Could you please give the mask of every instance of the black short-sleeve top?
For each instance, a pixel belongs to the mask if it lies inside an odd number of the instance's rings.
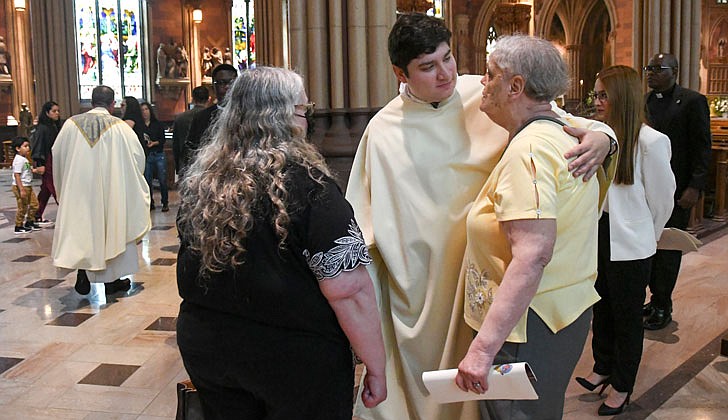
[[[343,271],[349,271],[371,261],[351,207],[333,179],[322,175],[322,184],[312,180],[305,169],[297,165],[289,165],[286,170],[286,187],[288,191],[288,210],[290,221],[285,248],[281,249],[271,221],[271,205],[266,198],[256,207],[254,226],[247,236],[244,263],[221,273],[213,273],[202,285],[198,279],[200,256],[186,245],[184,226],[179,226],[181,242],[178,258],[177,279],[180,295],[184,300],[183,305],[199,306],[209,311],[220,311],[228,320],[230,315],[249,321],[284,329],[290,329],[317,334],[342,342],[346,340],[333,311],[319,289],[319,281],[336,281],[335,277]]]

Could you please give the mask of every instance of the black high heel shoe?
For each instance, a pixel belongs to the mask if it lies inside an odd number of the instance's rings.
[[[626,406],[628,406],[630,401],[630,394],[628,394],[624,402],[620,406],[616,407],[611,407],[602,402],[601,406],[598,409],[598,416],[611,416],[619,414],[623,412]]]
[[[585,378],[581,377],[576,377],[575,379],[577,383],[589,391],[594,391],[597,387],[601,386],[601,389],[598,391],[601,396],[605,389],[609,384],[608,379],[610,378],[606,377],[598,383],[594,384],[590,382]]]

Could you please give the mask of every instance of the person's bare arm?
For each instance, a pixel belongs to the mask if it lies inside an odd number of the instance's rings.
[[[487,377],[496,355],[515,326],[526,311],[537,290],[541,280],[544,268],[551,259],[556,238],[556,219],[539,219],[537,220],[517,220],[500,223],[511,245],[512,259],[507,268],[493,303],[489,309],[477,335],[471,344],[465,357],[458,366],[459,371],[455,379],[458,387],[464,391],[483,393],[488,389]]]
[[[26,192],[24,188],[23,187],[22,182],[20,177],[20,173],[14,173],[13,175],[15,179],[15,183],[19,191],[21,197],[25,199],[26,193]]]
[[[371,279],[365,267],[360,266],[353,270],[341,273],[334,278],[321,280],[319,284],[321,291],[335,312],[338,321],[356,354],[364,363],[367,369],[362,394],[362,400],[365,406],[370,408],[377,405],[386,399],[387,393],[385,373],[385,355],[381,329],[381,324]]]

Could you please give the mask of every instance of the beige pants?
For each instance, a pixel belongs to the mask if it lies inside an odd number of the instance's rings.
[[[17,206],[17,210],[15,222],[15,226],[23,226],[27,216],[27,222],[35,222],[35,218],[39,205],[37,198],[31,186],[26,186],[20,187],[26,191],[25,197],[22,197],[18,186],[12,185],[12,191],[16,198]]]

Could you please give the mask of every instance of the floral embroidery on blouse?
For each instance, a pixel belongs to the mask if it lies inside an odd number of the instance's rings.
[[[473,315],[477,314],[481,319],[484,315],[486,303],[489,307],[493,302],[494,295],[493,287],[496,284],[490,284],[489,275],[485,270],[479,271],[474,263],[468,262],[466,273],[466,304]]]
[[[353,219],[351,220],[348,227],[349,236],[344,236],[334,240],[337,245],[325,252],[319,252],[311,256],[309,250],[304,250],[303,254],[310,268],[316,277],[318,281],[328,278],[334,278],[343,271],[350,271],[362,264],[366,265],[372,262],[369,254],[360,229]]]

